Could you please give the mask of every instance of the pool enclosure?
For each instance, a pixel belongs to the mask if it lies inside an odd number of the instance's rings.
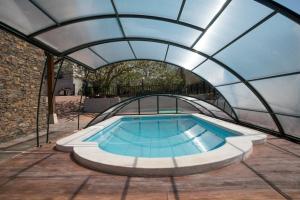
[[[133,60],[153,60],[172,64],[189,70],[210,83],[222,95],[229,106],[230,112],[221,112],[234,122],[298,141],[300,136],[300,2],[289,0],[178,0],[85,0],[80,1],[64,0],[0,0],[0,10],[1,28],[41,48],[47,52],[48,58],[45,63],[45,67],[67,59],[85,67],[90,71],[115,63]],[[209,103],[202,100],[176,96],[176,100],[185,100],[197,107],[203,109],[202,113],[216,117],[211,111],[224,110],[222,106]],[[58,60],[54,61],[52,56],[56,56]]]
[[[92,126],[109,118],[113,116],[122,115],[148,115],[171,114],[184,114],[199,113],[216,118],[228,121],[235,122],[237,118],[234,114],[233,108],[226,104],[226,101],[222,102],[222,107],[219,103],[219,106],[204,100],[198,99],[194,97],[172,94],[152,94],[148,95],[143,95],[135,97],[129,98],[121,102],[110,107],[102,112],[98,114],[88,123],[86,127]]]

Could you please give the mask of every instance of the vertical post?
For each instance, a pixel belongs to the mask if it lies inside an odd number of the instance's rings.
[[[59,76],[64,60],[64,57],[60,62],[59,66],[55,79],[53,89],[50,97],[48,98],[51,99],[53,100],[54,99],[54,95],[57,82],[57,80]],[[47,119],[47,124],[46,139],[46,143],[50,142],[49,141],[49,129],[50,119],[50,115],[49,117],[50,112],[48,112]]]
[[[78,119],[77,128],[79,131],[80,123],[80,119],[81,107],[83,94],[86,89],[86,88],[88,84],[88,82],[86,82],[86,84],[82,86],[82,93],[80,99],[78,113]],[[89,71],[87,71],[85,75],[84,81],[85,80],[87,80],[89,73]]]
[[[144,95],[144,81],[145,77],[142,77],[141,83],[142,91],[142,95]]]
[[[178,114],[178,98],[176,96],[176,114]]]
[[[54,124],[57,123],[57,117],[55,111],[55,99],[52,95],[54,87],[54,58],[52,54],[46,53],[47,58],[47,86],[48,104],[48,110],[49,122],[50,124]]]
[[[45,74],[47,66],[47,59],[49,58],[46,58],[44,65],[42,74],[39,88],[38,101],[37,109],[36,118],[36,144],[38,148],[40,146],[39,139],[39,114],[40,104],[42,89],[43,81]]]
[[[157,94],[157,114],[159,114],[159,96]]]
[[[138,113],[140,116],[140,99],[138,99]]]

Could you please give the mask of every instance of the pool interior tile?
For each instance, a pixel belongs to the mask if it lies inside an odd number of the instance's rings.
[[[205,122],[195,120],[195,118],[187,116],[178,118],[173,117],[169,118],[164,116],[158,120],[152,117],[134,119],[130,119],[129,117],[123,118],[118,125],[110,128],[112,130],[106,129],[100,134],[104,135],[110,133],[112,136],[100,145],[104,150],[114,153],[120,153],[124,155],[130,155],[150,157],[158,157],[156,156],[164,157],[169,155],[172,156],[179,156],[198,153],[204,151],[195,144],[200,141],[204,142],[205,149],[211,149],[220,145],[223,142],[218,142],[218,145],[212,142],[216,136],[209,131],[208,131],[197,123],[203,124]],[[186,144],[181,144],[177,141],[186,141]],[[215,127],[211,127],[208,125],[208,129],[218,129]],[[101,142],[100,137],[95,141]],[[187,131],[187,133],[182,134],[180,133]],[[96,139],[98,137],[95,136],[92,138]],[[198,132],[202,132],[199,136]],[[173,150],[178,147],[180,149]],[[135,141],[133,142],[126,142],[127,141]],[[141,123],[141,119],[144,121]],[[198,138],[192,138],[198,136]]]

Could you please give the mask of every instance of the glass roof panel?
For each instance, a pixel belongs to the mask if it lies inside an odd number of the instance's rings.
[[[240,121],[246,122],[254,125],[270,129],[276,131],[278,131],[278,129],[271,116],[270,115],[270,114],[262,112],[257,112],[245,110],[238,109],[234,109]]]
[[[210,60],[208,60],[201,64],[200,66],[193,70],[193,72],[199,75],[208,81],[213,85],[215,86],[223,84],[233,83],[235,82],[239,82],[239,80],[227,70],[216,63]]]
[[[127,41],[120,41],[122,42],[117,42],[107,43],[91,47],[91,49],[95,50],[100,56],[109,62],[116,62],[121,60],[125,60],[134,59],[134,56]]]
[[[213,18],[218,12],[226,1],[227,0],[190,0],[186,2],[180,18],[180,21],[186,22],[200,27],[205,28]]]
[[[200,34],[202,32],[191,28],[176,24],[162,21],[146,19],[130,18],[122,18],[120,19],[127,37],[140,37],[156,39],[164,40],[168,41],[173,42],[187,46],[191,46],[192,44],[197,38]]]
[[[178,96],[185,99],[189,101],[191,101],[198,100],[196,98],[187,96],[177,95]]]
[[[48,13],[59,22],[61,22],[65,21],[82,17],[86,17],[91,16],[107,14],[115,14],[114,10],[110,1],[106,0],[83,0],[85,1],[79,0],[33,0],[39,5]]]
[[[222,51],[216,55],[216,58],[222,61],[231,67],[245,78],[248,79],[259,78],[268,76],[300,71],[300,26],[296,23],[281,15],[279,13],[273,17]]]
[[[217,107],[205,102],[206,101],[196,100],[194,101],[192,102],[194,102],[201,105],[207,109],[211,111],[222,111],[218,108]]]
[[[205,102],[206,101],[197,100],[196,101],[192,101],[198,104],[211,111],[221,111],[219,108],[210,104]]]
[[[300,4],[299,0],[273,0],[280,4],[293,11],[299,14],[300,14]]]
[[[221,94],[225,97],[231,106],[240,108],[253,109],[257,110],[266,111],[265,107],[262,104],[257,97],[253,94],[251,90],[242,83],[238,83],[236,84],[230,85],[217,87],[217,88]]]
[[[36,31],[47,27],[48,26],[56,24],[33,5],[33,4],[28,1],[22,0],[24,1],[6,0],[1,0],[0,3],[0,16],[1,22],[5,23],[6,24],[27,35]]]
[[[71,54],[68,56],[83,63],[93,68],[97,68],[103,65],[108,64],[104,61],[98,56],[94,53],[88,49],[84,49],[79,51],[78,51]]]
[[[211,115],[210,111],[211,112],[215,114],[215,115],[219,117],[228,119],[232,120],[232,118],[228,116],[228,114],[223,111],[216,106],[210,104],[202,100],[197,99],[193,97],[181,96],[179,95],[180,97],[189,101],[189,103],[193,104],[194,105],[199,105],[195,107],[202,107],[201,111],[205,114]],[[205,111],[205,112],[203,111],[204,109]],[[209,109],[210,112],[208,112]],[[230,109],[231,111],[231,108]]]
[[[103,19],[99,20],[94,20],[81,22],[68,25],[46,32],[35,37],[39,40],[59,51],[64,51],[71,48],[76,46],[94,41],[107,39],[114,38],[119,38],[123,37],[118,25],[116,19]]]
[[[273,110],[274,112],[299,115],[300,117],[300,104],[299,106],[300,98],[300,88],[299,90],[300,82],[300,74],[296,74],[298,75],[293,75],[275,78],[267,79],[256,81],[252,81],[250,82],[262,95],[266,100]]]
[[[227,115],[227,114],[222,111],[212,111],[213,114],[218,117],[221,118],[229,120],[232,120],[232,118]]]
[[[156,16],[173,19],[177,19],[178,14],[183,0],[132,0],[114,0],[116,7],[119,14],[132,14],[145,15]]]
[[[272,12],[272,10],[252,0],[236,0],[231,2],[226,8],[223,12],[194,47],[196,50],[201,51],[210,55],[214,54],[216,52],[234,39],[255,24],[263,18]]]
[[[130,41],[130,43],[138,59],[149,59],[163,61],[167,50],[167,45],[165,44],[152,42],[140,41]]]
[[[198,109],[204,114],[211,116],[213,115],[207,110],[198,104],[196,104],[196,103],[192,101],[188,101],[188,103],[194,106]]]
[[[188,50],[173,46],[170,45],[169,48],[166,59],[167,62],[173,63],[177,65],[185,68],[190,70],[194,68],[200,64],[201,62],[205,60],[205,57],[202,56],[194,52]]]
[[[280,115],[276,115],[282,126],[286,134],[292,135],[296,137],[300,138],[300,118],[297,118],[288,116]]]

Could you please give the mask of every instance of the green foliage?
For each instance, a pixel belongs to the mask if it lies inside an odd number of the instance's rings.
[[[58,79],[65,78],[72,78],[70,77],[76,78],[83,79],[85,74],[85,72],[84,67],[83,67],[72,62],[67,60],[64,60],[63,65],[62,65],[60,73],[58,75]],[[60,66],[60,62],[56,64],[55,69],[55,74],[57,74],[59,66]]]
[[[184,75],[181,69],[179,68],[165,63],[152,61],[129,61],[121,63],[115,64],[103,67],[96,71],[94,78],[92,81],[93,85],[93,89],[96,94],[104,93],[104,92],[109,90],[109,89],[118,85],[127,86],[135,86],[143,84],[146,85],[158,85],[167,87],[171,85],[185,85]]]

